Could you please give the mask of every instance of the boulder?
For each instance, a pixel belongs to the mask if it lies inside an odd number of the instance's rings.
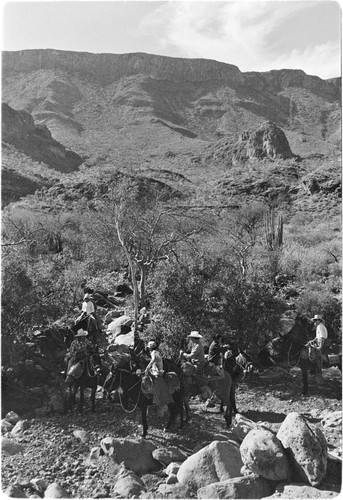
[[[22,419],[18,416],[18,414],[13,411],[11,411],[6,414],[5,419],[13,425],[14,425]]]
[[[123,462],[126,467],[137,474],[144,474],[151,471],[158,470],[161,466],[161,464],[153,458],[152,453],[156,448],[152,443],[145,441],[138,441],[131,439],[125,439],[106,437],[101,441],[100,445],[105,454],[111,457],[115,462],[119,463]]]
[[[29,422],[26,420],[21,420],[16,423],[11,432],[12,435],[19,435],[23,432],[29,428]]]
[[[114,319],[124,315],[124,311],[122,310],[112,310],[108,312],[107,312],[104,318],[104,323],[107,325],[113,321]]]
[[[303,482],[309,482],[311,486],[318,486],[326,475],[328,453],[326,440],[322,432],[318,427],[310,425],[305,418],[295,412],[291,412],[283,422],[277,434],[277,437],[287,451],[291,464]]]
[[[178,483],[172,484],[167,484],[163,483],[165,484],[160,484],[158,488],[156,494],[157,492],[158,496],[152,498],[157,498],[161,499],[162,495],[162,498],[183,499],[190,498],[190,493],[187,487],[183,486]]]
[[[13,428],[13,424],[12,424],[8,421],[6,419],[2,419],[1,422],[1,433],[3,434],[7,432],[11,432],[11,431]]]
[[[233,477],[241,476],[240,470],[243,465],[238,447],[229,442],[215,441],[209,445],[187,458],[182,464],[177,474],[178,481],[190,489],[195,490],[212,483],[229,479]]]
[[[23,452],[25,448],[23,445],[4,437],[1,437],[1,446],[2,452],[3,452],[8,455],[14,455],[18,453]]]
[[[161,448],[155,449],[152,453],[153,458],[158,461],[162,463],[164,465],[168,465],[173,462],[183,462],[188,457],[183,452],[176,447],[170,447],[166,448]]]
[[[135,495],[139,496],[142,492],[146,491],[143,481],[133,472],[129,470],[122,466],[119,471],[116,477],[114,482],[115,484],[111,494],[114,496],[119,495],[124,498],[131,498]]]
[[[106,333],[108,334],[106,335],[111,335],[115,338],[119,335],[128,333],[133,322],[133,320],[129,317],[125,315],[119,316],[121,317],[116,318],[108,324]]]
[[[277,486],[275,492],[270,496],[266,496],[264,500],[283,498],[281,499],[300,499],[304,498],[311,499],[318,499],[338,497],[338,493],[334,491],[322,490],[313,487],[306,484],[286,484],[282,483]]]
[[[62,487],[59,483],[55,482],[49,485],[45,491],[44,498],[71,498],[71,497],[65,488]]]
[[[179,469],[181,464],[180,463],[172,462],[165,468],[164,472],[168,475],[173,474],[177,474],[177,473]]]
[[[81,442],[86,443],[89,441],[90,437],[88,433],[83,429],[75,429],[73,432],[74,437],[75,437],[81,441]]]
[[[259,476],[271,480],[280,481],[285,480],[290,477],[290,467],[282,445],[278,438],[271,432],[265,429],[256,429],[249,432],[244,439],[240,447],[241,457],[244,464]]]
[[[33,486],[39,493],[43,494],[47,487],[47,483],[43,479],[39,478],[34,478],[30,480],[30,482]]]
[[[197,498],[210,499],[221,498],[225,499],[229,498],[244,499],[257,499],[264,498],[272,494],[274,490],[273,484],[269,481],[263,478],[251,476],[246,476],[242,477],[236,477],[225,481],[213,483],[201,488],[197,492]]]
[[[4,493],[7,496],[5,497],[20,498],[27,498],[25,493],[21,486],[17,484],[13,484],[8,486]]]

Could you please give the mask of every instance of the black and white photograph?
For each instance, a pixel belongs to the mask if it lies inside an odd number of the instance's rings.
[[[340,497],[342,487],[342,226],[341,3],[329,0],[112,0],[18,1],[1,1],[1,231],[1,498],[124,499],[319,499]]]

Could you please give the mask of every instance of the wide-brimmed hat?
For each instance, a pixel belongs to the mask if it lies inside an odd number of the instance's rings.
[[[75,336],[76,337],[86,337],[88,334],[88,332],[84,330],[82,328],[78,330]]]
[[[189,338],[201,339],[203,337],[198,333],[200,332],[194,331],[193,331],[186,337]]]
[[[311,319],[312,321],[317,320],[322,321],[323,319],[321,315],[317,314],[316,313],[312,319]]]
[[[155,341],[149,341],[147,345],[148,349],[155,349],[157,346]]]

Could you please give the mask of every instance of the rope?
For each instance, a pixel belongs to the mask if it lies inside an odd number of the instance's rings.
[[[302,351],[306,348],[306,346],[300,349],[298,359],[294,362],[292,363],[290,359],[290,352],[292,348],[293,344],[291,341],[290,347],[288,351],[288,366],[291,368],[298,366],[298,364],[299,364]],[[295,355],[296,357],[298,354],[298,353]]]
[[[133,409],[131,410],[126,410],[124,406],[123,405],[121,396],[121,392],[120,391],[118,392],[119,396],[120,404],[123,410],[127,413],[131,413],[135,411],[138,405],[139,400],[141,393],[141,388],[138,394],[138,398],[136,403]],[[120,372],[120,376],[119,387],[121,387],[121,370]],[[130,390],[137,385],[137,383],[129,389],[128,388],[128,392]],[[139,379],[138,384],[140,381]]]

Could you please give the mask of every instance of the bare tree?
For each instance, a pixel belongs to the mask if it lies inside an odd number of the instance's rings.
[[[185,206],[181,207],[174,203],[172,193],[168,192],[159,185],[153,187],[146,184],[142,186],[138,181],[124,180],[115,189],[111,190],[103,201],[97,204],[97,216],[100,231],[105,239],[117,237],[125,255],[129,268],[134,297],[134,325],[137,326],[139,309],[146,304],[146,283],[148,275],[160,261],[169,261],[173,258],[177,259],[179,244],[192,240],[193,236],[203,231],[206,225],[204,215],[196,215]]]

